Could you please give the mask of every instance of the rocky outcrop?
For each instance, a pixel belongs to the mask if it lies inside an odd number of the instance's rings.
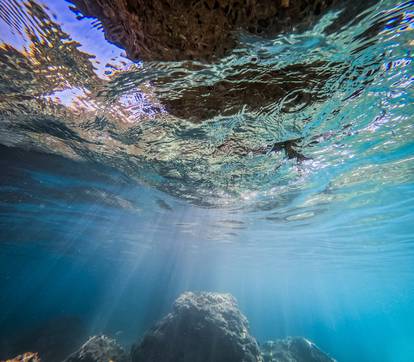
[[[94,336],[89,339],[80,349],[68,357],[64,362],[106,362],[110,361],[115,362],[128,362],[129,358],[123,349],[118,345],[116,341],[108,337],[102,335],[100,336]]]
[[[152,329],[145,335],[141,342],[132,348],[132,362],[210,362],[214,361],[239,362],[257,362],[262,361],[257,343],[249,333],[247,319],[239,310],[235,299],[229,294],[187,292],[181,295],[175,302],[172,312],[166,316]]]
[[[238,32],[241,31],[260,36],[266,36],[275,34],[299,24],[308,24],[327,9],[342,0],[184,0],[180,1],[170,0],[71,0],[76,6],[76,10],[86,16],[98,18],[102,23],[107,39],[125,49],[129,58],[144,60],[211,60],[219,58],[231,51],[237,45]]]
[[[143,339],[131,348],[131,353],[127,354],[121,346],[113,339],[103,335],[92,337],[75,352],[62,362],[336,362],[322,351],[313,343],[303,337],[290,337],[264,343],[260,349],[254,337],[249,334],[247,318],[239,311],[235,298],[228,294],[203,292],[199,293],[186,292],[175,301],[172,312],[168,314],[144,335]],[[5,362],[42,362],[37,353],[26,353]]]
[[[0,341],[5,343],[0,343],[0,361],[15,356],[19,355],[26,356],[26,361],[31,361],[27,356],[33,355],[32,360],[36,357],[44,362],[52,362],[61,361],[78,347],[84,340],[87,335],[86,326],[78,317],[68,315],[66,316],[58,316],[45,320],[31,328],[22,328],[22,332],[16,336],[4,334],[0,334]],[[22,354],[28,351],[36,351],[36,353],[31,353]],[[0,150],[3,150],[0,146]]]
[[[166,77],[160,76],[152,82],[156,87],[155,91],[160,101],[168,112],[174,116],[188,120],[194,123],[200,123],[218,116],[233,116],[242,111],[264,116],[270,116],[276,112],[281,114],[298,112],[313,104],[324,100],[328,95],[324,92],[327,82],[339,76],[341,70],[346,70],[346,66],[342,64],[334,64],[320,61],[308,64],[296,64],[273,70],[266,65],[256,64],[257,59],[253,58],[250,62],[227,68],[227,76],[210,83],[191,81],[184,77],[178,77],[179,72],[173,72],[174,76]],[[276,102],[280,104],[275,108]]]
[[[335,362],[335,360],[331,358],[325,353],[318,348],[315,344],[302,337],[287,337],[289,338],[266,342],[262,347],[262,355],[265,362]]]
[[[6,361],[3,362],[41,362],[41,360],[38,355],[37,353],[28,352],[14,358],[6,360]]]

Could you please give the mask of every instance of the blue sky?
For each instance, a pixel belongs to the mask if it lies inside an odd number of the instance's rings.
[[[98,76],[104,76],[105,66],[108,63],[116,64],[121,60],[128,63],[132,63],[124,55],[124,51],[121,49],[105,40],[103,31],[92,24],[95,19],[86,19],[78,20],[75,13],[70,10],[71,3],[63,0],[39,1],[38,3],[46,6],[49,10],[48,12],[57,24],[58,23],[66,33],[70,34],[73,40],[78,41],[81,45],[80,49],[97,57],[94,63],[97,69]],[[0,18],[0,41],[11,45],[20,50],[27,44],[25,39],[19,34],[15,32]],[[17,0],[20,5],[25,2]]]

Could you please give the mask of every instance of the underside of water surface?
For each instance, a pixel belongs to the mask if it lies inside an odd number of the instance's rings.
[[[106,335],[124,348],[127,362],[234,362],[243,362],[328,361],[316,354],[322,351],[331,359],[347,362],[414,362],[414,2],[391,0],[356,2],[321,1],[310,16],[284,22],[280,19],[298,4],[315,1],[281,0],[277,21],[217,31],[218,42],[211,50],[208,33],[193,46],[188,33],[179,45],[163,44],[163,33],[149,33],[157,20],[157,3],[165,5],[172,1],[121,1],[131,13],[136,3],[155,18],[130,17],[147,28],[141,53],[135,54],[125,36],[114,39],[113,29],[132,34],[128,23],[108,24],[117,11],[90,14],[78,4],[89,1],[0,0],[0,362],[28,352],[39,354],[28,361],[60,362],[76,351],[91,336]],[[209,316],[201,320],[219,320],[220,328],[234,328],[234,319],[241,323],[237,335],[259,351],[256,357],[190,357],[191,344],[165,321],[186,320],[185,325],[195,322],[179,314],[194,307]],[[189,7],[181,19],[185,24],[196,10],[223,12],[226,20],[233,19],[225,1],[181,1],[174,5]],[[143,357],[145,348],[161,335],[165,333],[157,353],[168,345],[168,357]],[[312,358],[293,355],[309,347],[314,348]],[[203,353],[214,350],[204,338]],[[227,331],[218,339],[222,341],[234,335]],[[182,351],[169,351],[179,345]]]

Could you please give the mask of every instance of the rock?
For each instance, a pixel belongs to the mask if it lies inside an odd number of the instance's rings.
[[[147,333],[139,344],[133,347],[131,355],[133,362],[255,362],[262,361],[257,343],[248,331],[248,321],[238,308],[236,300],[229,294],[209,293],[205,292],[199,293],[186,292],[175,301],[173,311],[166,316]]]
[[[14,358],[6,360],[5,362],[41,362],[41,359],[40,359],[38,354],[36,353],[28,352]]]
[[[329,64],[323,61],[290,65],[277,69],[269,69],[269,65],[260,65],[252,61],[235,66],[229,66],[226,71],[227,75],[222,78],[207,83],[203,81],[189,80],[183,72],[183,77],[177,76],[178,72],[173,72],[174,76],[159,76],[153,82],[159,100],[168,112],[176,117],[188,120],[194,123],[200,123],[218,116],[234,116],[241,112],[270,117],[275,113],[275,103],[279,103],[280,107],[277,112],[281,114],[298,112],[315,103],[325,100],[328,96],[326,92],[326,83],[335,79],[347,69],[347,64],[333,63]]]
[[[238,43],[238,36],[241,31],[260,36],[274,35],[299,24],[307,25],[329,8],[338,3],[347,3],[342,0],[202,0],[195,1],[185,0],[180,1],[170,0],[71,0],[76,6],[75,10],[89,17],[96,17],[101,21],[107,39],[125,49],[129,58],[136,60],[163,60],[167,61],[184,60],[213,60],[229,53]]]
[[[36,351],[40,359],[44,362],[53,362],[60,361],[79,346],[87,335],[85,324],[77,316],[59,316],[44,320],[33,326],[28,325],[20,328],[18,334],[14,337],[15,332],[8,331],[9,336],[0,333],[0,340],[5,340],[5,344],[0,345],[0,361],[9,357],[22,354],[27,351]]]
[[[275,341],[270,341],[261,346],[264,362],[334,362],[336,361],[322,351],[313,343],[302,337],[289,337],[284,339],[280,339]]]
[[[94,336],[89,339],[80,349],[68,357],[64,362],[109,362],[107,361],[116,362],[127,362],[129,361],[128,357],[123,348],[119,346],[115,340],[103,335],[99,336]]]

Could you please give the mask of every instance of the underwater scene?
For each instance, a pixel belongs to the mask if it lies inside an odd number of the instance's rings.
[[[414,1],[367,0],[0,0],[0,361],[97,362],[414,362]]]

